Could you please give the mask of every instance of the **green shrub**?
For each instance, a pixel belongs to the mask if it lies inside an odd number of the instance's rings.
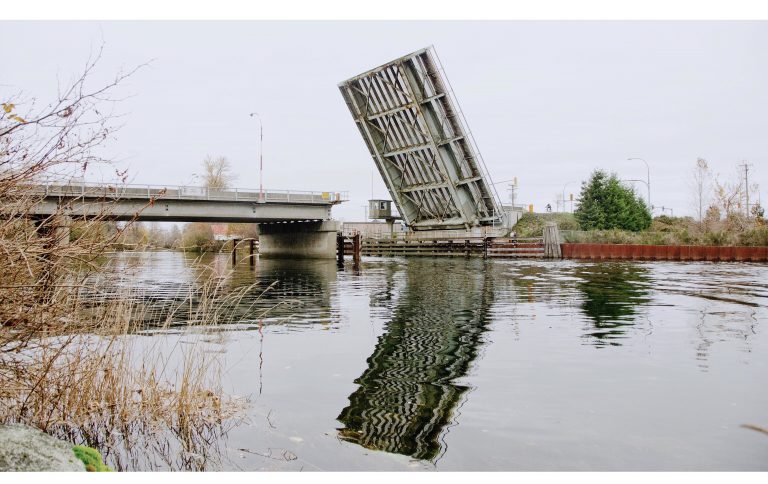
[[[753,228],[746,231],[739,236],[739,245],[754,246],[768,246],[768,226],[760,226]]]
[[[707,245],[721,246],[729,244],[730,240],[729,234],[725,231],[713,231],[705,234],[704,237],[704,244]]]
[[[615,174],[609,174],[601,170],[595,170],[589,180],[582,184],[579,206],[575,213],[576,220],[584,230],[603,230],[618,229],[636,232],[650,227],[652,219],[650,211],[644,201],[635,194],[634,190],[622,184]]]
[[[695,237],[689,232],[688,228],[684,228],[675,234],[676,238],[675,243],[681,245],[691,245],[695,244]]]

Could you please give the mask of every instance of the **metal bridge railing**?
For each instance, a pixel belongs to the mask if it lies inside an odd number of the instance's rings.
[[[348,201],[348,192],[318,191],[276,190],[265,190],[236,188],[228,189],[214,189],[196,186],[150,185],[122,184],[103,184],[87,182],[50,182],[46,181],[30,187],[32,193],[55,197],[102,198],[111,198],[115,199],[130,198],[148,199],[155,198],[162,199],[230,201],[277,203],[333,204]]]

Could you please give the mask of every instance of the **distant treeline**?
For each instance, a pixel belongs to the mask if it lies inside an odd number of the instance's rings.
[[[208,223],[198,223],[174,224],[169,226],[156,222],[134,222],[129,224],[103,221],[99,224],[99,228],[95,231],[92,227],[86,233],[78,222],[74,222],[71,231],[70,240],[77,240],[82,237],[96,237],[105,240],[114,238],[113,248],[125,250],[169,249],[191,251],[218,251],[223,247],[224,241],[215,240],[212,225]],[[245,238],[258,238],[257,224],[227,224],[227,235],[235,235]]]

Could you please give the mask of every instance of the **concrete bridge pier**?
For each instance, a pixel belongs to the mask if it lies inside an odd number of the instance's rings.
[[[51,237],[51,246],[62,245],[68,245],[69,243],[72,221],[72,217],[65,215],[57,215],[48,217],[38,217],[33,220],[36,228],[37,233],[44,237]]]
[[[277,223],[267,223],[259,224],[259,256],[272,257],[331,259],[336,258],[337,233],[341,228],[340,222],[331,220],[324,221]]]

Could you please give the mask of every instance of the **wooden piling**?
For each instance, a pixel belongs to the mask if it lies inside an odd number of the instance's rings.
[[[548,258],[561,258],[562,256],[558,226],[554,223],[548,223],[544,230],[543,234],[544,256]]]
[[[234,266],[237,262],[237,246],[238,240],[236,239],[232,239],[232,263]]]
[[[341,233],[337,233],[337,261],[340,266],[343,266],[344,262],[345,242],[345,237]]]
[[[362,244],[362,236],[359,232],[353,236],[353,261],[355,265],[359,265],[361,260]]]
[[[255,239],[250,239],[249,244],[249,264],[252,268],[253,267],[255,263],[254,256]]]

